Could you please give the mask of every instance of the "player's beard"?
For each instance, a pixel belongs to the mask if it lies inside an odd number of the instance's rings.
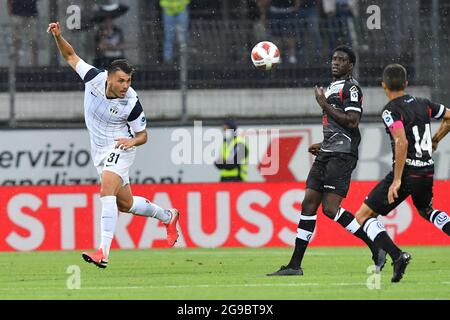
[[[123,94],[122,92],[119,88],[116,92],[116,90],[113,91],[114,96],[117,98],[121,98],[125,97],[126,93],[126,90]]]

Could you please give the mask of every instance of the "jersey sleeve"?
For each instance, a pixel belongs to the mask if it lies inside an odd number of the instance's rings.
[[[85,84],[95,78],[98,74],[102,72],[102,71],[85,62],[85,61],[81,59],[77,64],[76,67],[76,71]]]
[[[363,96],[362,91],[357,85],[353,84],[354,85],[345,85],[342,92],[342,98],[344,109],[345,112],[352,111],[362,113],[363,110],[362,107]]]
[[[436,120],[442,119],[445,114],[446,110],[446,108],[445,106],[441,104],[437,104],[427,100],[428,110],[430,117],[431,118],[438,119]]]
[[[134,132],[140,132],[145,130],[146,128],[146,124],[147,124],[145,115],[141,104],[139,100],[137,100],[137,101],[129,116],[127,120],[130,126]]]
[[[387,128],[391,129],[390,130],[398,128],[404,128],[403,117],[401,114],[397,109],[389,105],[385,107],[383,111],[382,116],[383,121]]]

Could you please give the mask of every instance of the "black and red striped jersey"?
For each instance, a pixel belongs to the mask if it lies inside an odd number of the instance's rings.
[[[328,153],[332,152],[347,153],[353,154],[356,157],[358,157],[358,149],[361,139],[359,128],[353,129],[339,124],[334,119],[323,112],[323,118],[322,122],[324,139],[321,146],[321,151]],[[343,112],[359,112],[362,116],[363,108],[362,104],[363,98],[363,93],[357,81],[350,77],[349,79],[336,81],[330,84],[325,93],[329,105]]]
[[[430,119],[440,119],[444,116],[446,108],[441,104],[434,103],[427,99],[409,95],[405,95],[392,100],[383,108],[382,117],[386,127],[386,131],[390,136],[393,155],[393,164],[395,161],[395,142],[390,132],[391,129],[396,127],[398,124],[404,128],[408,142],[408,146],[407,157],[405,165],[405,171],[411,170],[413,171],[430,172],[434,172],[434,163],[432,157],[432,137]]]

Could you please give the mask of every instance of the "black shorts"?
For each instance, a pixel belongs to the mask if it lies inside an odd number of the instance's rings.
[[[427,209],[432,206],[433,192],[433,173],[421,174],[414,174],[405,172],[402,178],[402,183],[398,193],[398,198],[391,204],[388,203],[388,191],[393,181],[394,175],[391,171],[369,194],[364,202],[369,207],[378,214],[385,216],[394,209],[410,195],[412,196],[414,206],[419,210]]]
[[[351,154],[341,153],[327,153],[321,152],[315,161],[309,173],[306,183],[307,188],[323,193],[333,193],[345,198],[349,188],[351,179],[351,175],[357,164],[357,158]]]

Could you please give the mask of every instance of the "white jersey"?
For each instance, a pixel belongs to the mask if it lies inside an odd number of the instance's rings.
[[[125,97],[112,99],[106,97],[106,81],[108,75],[106,71],[100,70],[81,60],[76,64],[76,71],[85,83],[84,108],[85,123],[89,132],[93,159],[96,166],[100,160],[101,155],[113,149],[118,138],[133,138],[136,132],[140,132],[146,130],[146,118],[136,93],[130,86]]]

